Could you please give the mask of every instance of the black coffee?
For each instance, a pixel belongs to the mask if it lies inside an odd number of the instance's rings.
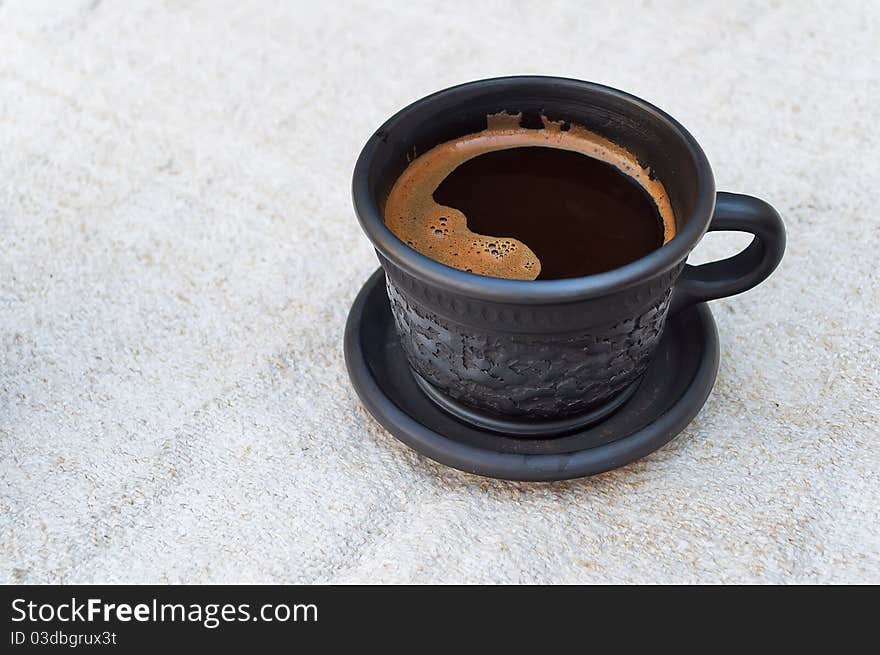
[[[579,277],[611,270],[641,258],[661,246],[664,241],[664,223],[654,200],[639,183],[610,164],[577,152],[549,147],[518,147],[481,154],[460,164],[442,181],[433,194],[435,203],[460,210],[467,218],[467,227],[473,232],[486,235],[496,234],[519,240],[530,248],[540,261],[539,280]]]
[[[653,251],[675,235],[675,218],[664,186],[629,151],[582,127],[543,119],[544,129],[532,129],[520,125],[521,114],[499,114],[487,116],[487,129],[437,145],[411,161],[393,185],[383,211],[385,223],[399,239],[422,254],[445,265],[479,275],[520,280],[553,279],[586,276],[620,267]]]

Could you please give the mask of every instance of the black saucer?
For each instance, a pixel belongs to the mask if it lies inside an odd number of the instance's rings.
[[[380,268],[369,278],[350,309],[345,332],[345,357],[351,382],[366,408],[382,426],[405,444],[436,461],[472,473],[495,478],[529,481],[561,480],[597,474],[627,464],[663,446],[687,426],[704,404],[716,379],[719,360],[719,342],[712,314],[705,304],[690,307],[670,318],[652,364],[632,396],[613,414],[597,424],[571,434],[544,439],[513,437],[474,427],[452,417],[424,394],[409,368],[399,344],[384,285],[384,273]]]

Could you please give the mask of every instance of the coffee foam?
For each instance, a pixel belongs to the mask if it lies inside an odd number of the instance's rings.
[[[605,138],[580,126],[561,121],[551,121],[542,115],[543,129],[528,129],[521,127],[522,114],[501,113],[487,116],[487,128],[480,132],[442,143],[414,159],[395,182],[387,199],[384,211],[384,223],[400,240],[427,257],[451,267],[489,277],[534,281],[540,273],[541,264],[534,252],[525,244],[514,238],[476,234],[468,228],[466,216],[459,210],[436,203],[432,195],[444,179],[462,163],[485,153],[519,147],[549,147],[578,152],[610,164],[642,186],[653,199],[663,220],[664,244],[675,235],[675,219],[666,190],[660,181],[651,178],[650,169],[640,165],[635,155]]]

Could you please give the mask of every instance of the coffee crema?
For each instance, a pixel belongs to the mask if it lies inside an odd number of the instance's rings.
[[[402,241],[425,256],[451,267],[484,276],[520,280],[557,279],[598,273],[631,262],[668,242],[675,234],[675,218],[664,186],[628,150],[581,126],[542,117],[543,129],[521,127],[522,114],[503,113],[487,116],[487,129],[440,144],[411,161],[392,187],[384,208],[384,224]]]

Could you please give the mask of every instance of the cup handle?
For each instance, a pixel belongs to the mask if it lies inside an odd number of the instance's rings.
[[[692,304],[734,295],[752,288],[760,283],[774,271],[783,256],[786,240],[784,224],[776,210],[764,201],[751,196],[718,191],[713,216],[707,231],[741,231],[753,234],[754,238],[748,247],[739,253],[729,258],[696,266],[686,264],[675,286],[670,313],[674,313]]]

